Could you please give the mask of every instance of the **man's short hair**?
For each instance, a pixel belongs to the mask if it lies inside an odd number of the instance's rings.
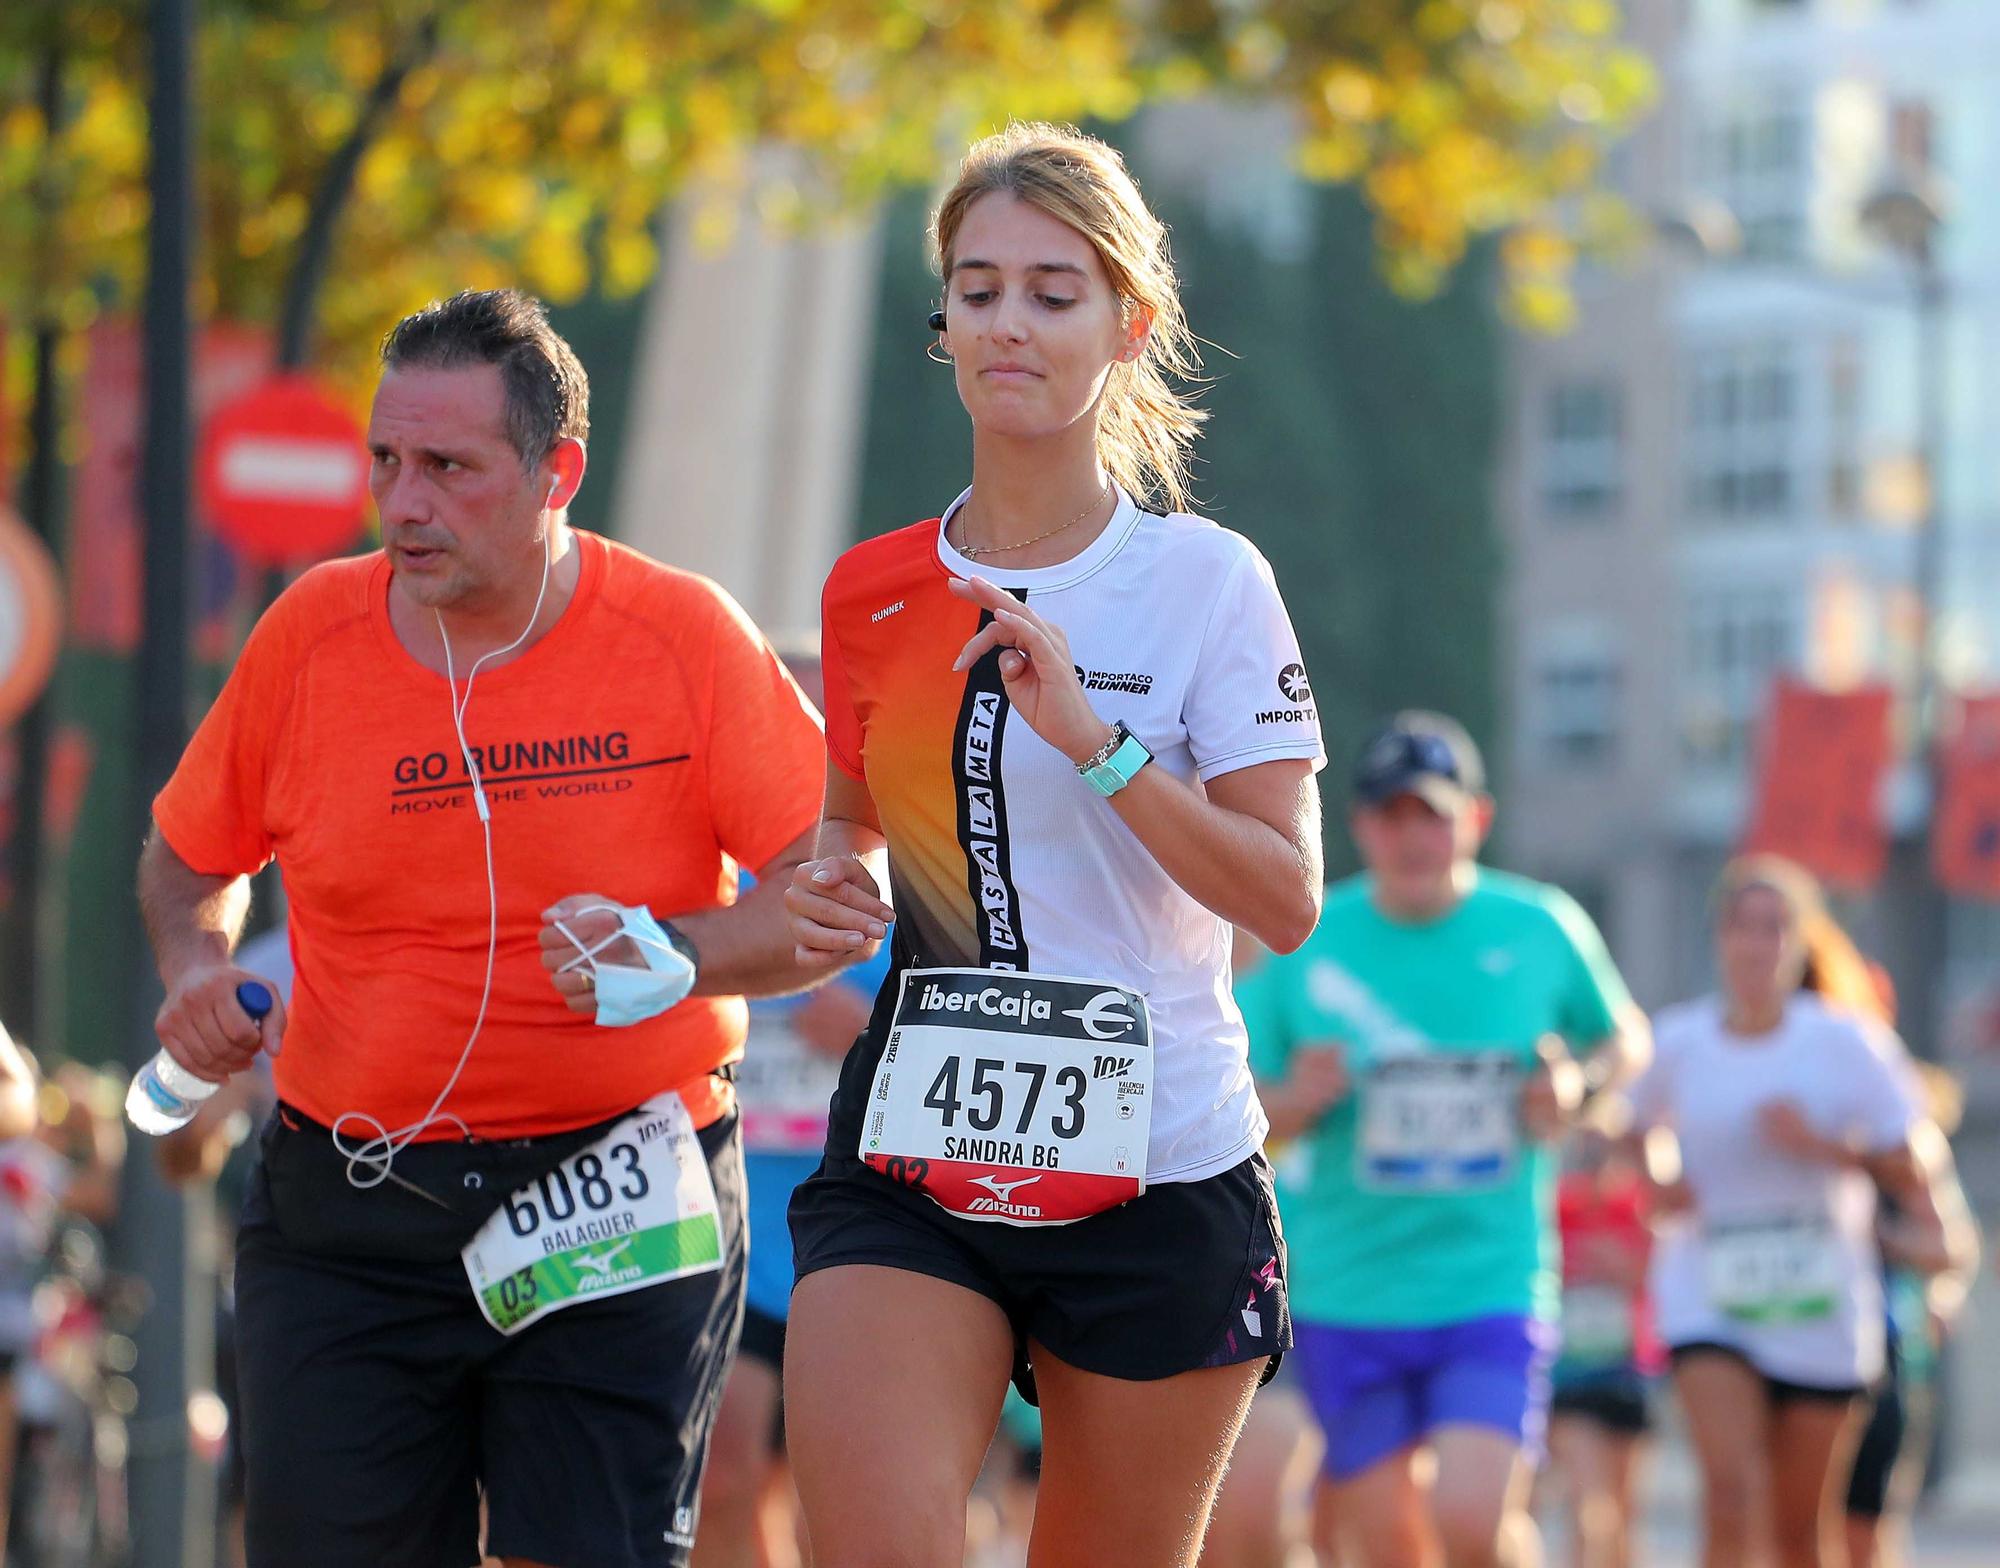
[[[514,288],[461,292],[403,318],[384,338],[380,357],[385,368],[457,368],[486,364],[499,366],[505,390],[507,433],[525,468],[533,470],[560,439],[585,440],[589,429],[587,376],[569,344],[550,326],[543,302]]]

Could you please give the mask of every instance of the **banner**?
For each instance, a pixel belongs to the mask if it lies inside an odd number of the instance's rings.
[[[1961,698],[1956,723],[1940,743],[1938,798],[1932,829],[1933,868],[1940,884],[1957,896],[2000,901],[2000,692]]]
[[[1824,692],[1783,676],[1775,682],[1761,743],[1755,802],[1743,847],[1746,852],[1772,852],[1797,861],[1830,886],[1859,892],[1871,888],[1883,874],[1888,848],[1883,813],[1883,792],[1891,760],[1891,692],[1886,686],[1867,686],[1843,692]]]

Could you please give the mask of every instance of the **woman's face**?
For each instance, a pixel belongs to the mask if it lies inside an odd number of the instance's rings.
[[[1798,923],[1788,902],[1774,889],[1754,885],[1740,890],[1725,904],[1718,928],[1718,956],[1723,986],[1731,998],[1744,1004],[1767,1006],[1788,996],[1800,984],[1806,956]]]
[[[1058,434],[1093,415],[1112,366],[1142,349],[1149,323],[1142,316],[1129,324],[1095,247],[1080,232],[1002,190],[982,195],[968,207],[954,242],[951,271],[946,281],[944,342],[953,359],[958,393],[977,429],[1026,440]]]

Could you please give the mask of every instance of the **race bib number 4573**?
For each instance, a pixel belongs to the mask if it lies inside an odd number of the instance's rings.
[[[865,1163],[966,1218],[1023,1225],[1066,1224],[1124,1202],[1143,1192],[1153,1077],[1150,1023],[1142,995],[1101,982],[981,969],[910,970],[904,977],[894,1023],[872,1083],[858,1155]]]

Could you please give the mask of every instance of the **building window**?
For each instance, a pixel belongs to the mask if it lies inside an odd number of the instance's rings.
[[[1801,642],[1800,609],[1794,591],[1780,587],[1731,587],[1694,594],[1688,603],[1685,681],[1681,732],[1683,756],[1693,766],[1740,770],[1749,764],[1752,740],[1775,676],[1798,666]]]
[[[1696,518],[1719,525],[1783,521],[1793,507],[1792,457],[1798,402],[1790,345],[1782,341],[1706,351],[1695,359],[1690,389],[1688,505]]]
[[[1538,738],[1544,761],[1559,765],[1596,764],[1610,759],[1615,750],[1620,673],[1614,665],[1599,659],[1556,659],[1541,663],[1535,672],[1536,698],[1539,711]]]
[[[1727,205],[1740,224],[1743,255],[1754,260],[1795,260],[1803,251],[1811,174],[1809,120],[1801,109],[1789,105],[1741,110],[1727,114],[1705,130],[1697,148],[1697,170],[1703,187]]]
[[[1541,492],[1544,509],[1553,516],[1566,519],[1599,515],[1617,504],[1622,492],[1622,399],[1619,386],[1613,381],[1586,381],[1555,385],[1546,396],[1541,450]]]

